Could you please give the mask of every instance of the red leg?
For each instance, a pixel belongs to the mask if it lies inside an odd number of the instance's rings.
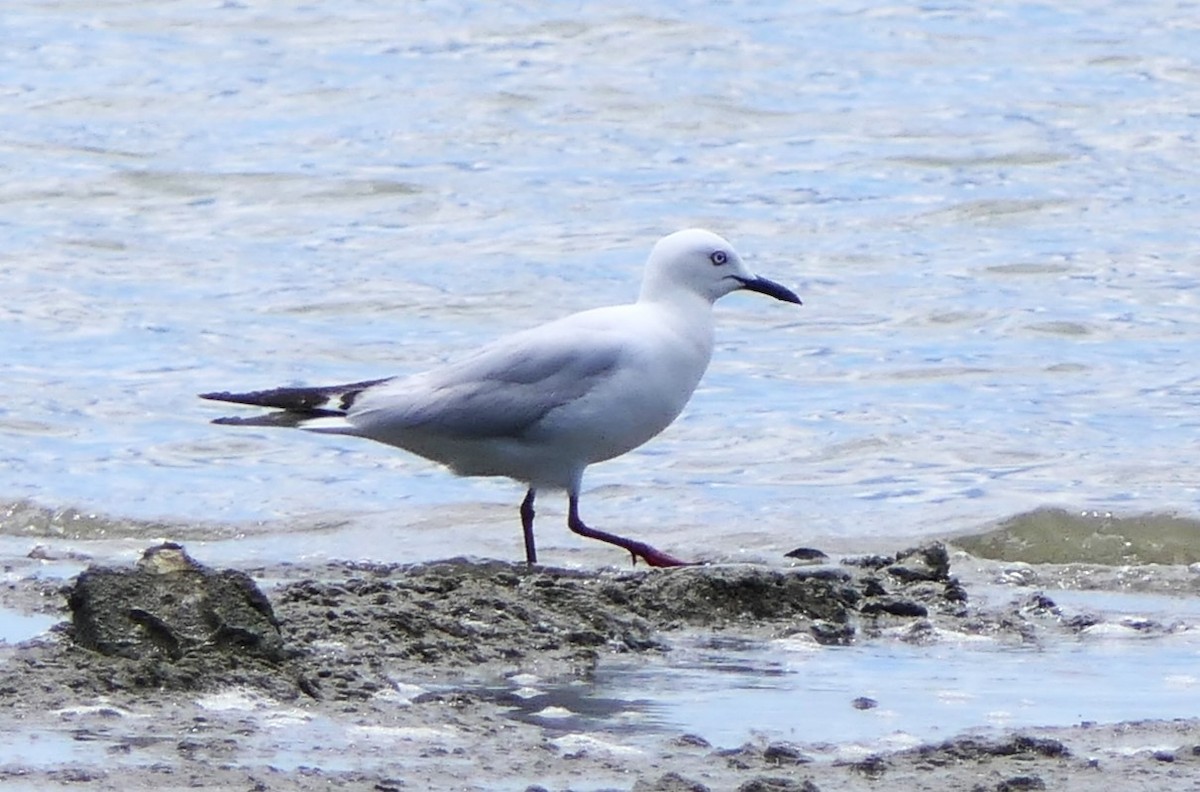
[[[580,518],[578,512],[578,495],[569,493],[569,514],[568,525],[571,531],[579,535],[618,546],[632,554],[634,566],[640,556],[651,567],[673,567],[694,565],[675,558],[654,548],[647,544],[588,527]]]

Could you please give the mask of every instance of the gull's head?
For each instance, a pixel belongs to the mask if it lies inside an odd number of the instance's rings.
[[[778,283],[753,275],[731,244],[717,234],[701,229],[688,229],[665,236],[656,243],[647,261],[640,299],[644,301],[669,301],[687,295],[698,295],[711,303],[729,293],[739,290],[756,291],[783,301],[800,304],[800,299],[791,291]]]

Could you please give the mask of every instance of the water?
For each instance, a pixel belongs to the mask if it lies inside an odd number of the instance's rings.
[[[460,482],[406,455],[350,441],[214,428],[205,422],[222,411],[193,398],[201,390],[340,381],[413,371],[505,331],[635,295],[642,258],[658,235],[688,224],[706,224],[734,239],[760,272],[798,287],[807,304],[798,310],[742,295],[722,304],[718,355],[682,421],[645,450],[589,472],[586,510],[594,522],[646,533],[667,522],[700,547],[784,547],[796,535],[850,537],[957,529],[1047,502],[1098,509],[1197,511],[1198,334],[1195,210],[1200,31],[1187,3],[974,6],[756,3],[688,9],[671,4],[589,7],[424,4],[416,9],[365,0],[324,7],[267,3],[15,2],[6,9],[0,246],[4,460],[0,496],[124,517],[223,522],[349,520],[388,512],[391,525],[460,517],[510,528],[518,490],[495,482]],[[572,538],[543,531],[548,547]]]
[[[851,647],[816,647],[810,642],[787,640],[734,643],[706,638],[667,654],[660,664],[607,668],[597,679],[594,696],[623,701],[656,728],[691,730],[716,745],[737,746],[750,735],[816,745],[829,743],[875,750],[941,740],[972,729],[992,730],[1118,722],[1147,718],[1193,718],[1200,703],[1200,678],[1195,674],[1200,638],[1194,628],[1200,605],[1187,599],[1109,592],[1054,591],[1054,601],[1071,612],[1106,613],[1108,620],[1082,632],[1077,638],[1016,647],[983,637],[941,633],[932,645],[917,646],[889,641],[866,641]],[[1148,634],[1132,626],[1150,621],[1177,629]],[[857,697],[871,698],[877,706],[859,710],[851,704]]]
[[[739,656],[724,645],[717,651],[692,650],[659,666],[608,669],[597,681],[596,695],[630,701],[656,728],[695,732],[715,745],[736,746],[753,736],[811,744],[852,744],[875,750],[941,740],[972,729],[992,730],[1118,722],[1146,718],[1192,718],[1200,701],[1200,682],[1193,672],[1198,651],[1195,636],[1159,640],[1085,641],[1037,650],[953,642],[933,647],[870,644],[851,648],[815,651],[769,646],[748,646]],[[878,706],[858,711],[851,703],[864,695]]]
[[[1180,1],[885,5],[858,2],[594,5],[343,2],[336,4],[13,0],[5,5],[0,114],[0,384],[0,512],[14,557],[40,542],[57,554],[131,559],[147,538],[178,538],[207,563],[240,564],[325,557],[420,560],[464,553],[519,558],[515,485],[458,479],[401,453],[351,440],[210,426],[223,409],[195,399],[199,391],[347,381],[415,371],[494,336],[594,305],[633,299],[645,254],[658,236],[694,223],[728,235],[759,272],[798,289],[802,309],[744,295],[722,302],[716,359],[683,418],[646,448],[588,472],[583,510],[590,522],[649,539],[675,554],[717,559],[772,558],[798,544],[865,544],[961,530],[1045,504],[1104,513],[1200,512],[1200,369],[1200,244],[1196,237],[1200,26],[1194,5]],[[551,563],[615,563],[611,551],[581,543],[560,527],[563,505],[544,498],[539,543]],[[752,663],[746,677],[705,672],[744,703],[791,687],[801,668],[773,678]],[[901,693],[929,684],[915,658],[894,649],[899,701],[884,702],[920,731]],[[827,675],[873,674],[869,654],[827,652]],[[1132,673],[1123,650],[1103,657],[1096,685]],[[1026,656],[987,653],[999,679]],[[987,720],[989,684],[978,684],[982,704],[962,722]],[[684,668],[646,683],[666,696]],[[1169,695],[1139,711],[1170,715]],[[1061,705],[1052,721],[1092,716]]]
[[[58,617],[44,614],[30,614],[8,608],[0,607],[0,643],[16,643],[34,638],[44,633],[61,620]]]

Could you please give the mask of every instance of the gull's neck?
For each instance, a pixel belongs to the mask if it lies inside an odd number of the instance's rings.
[[[671,306],[681,310],[689,311],[702,310],[711,310],[713,301],[707,297],[691,290],[682,288],[676,283],[665,281],[652,277],[647,277],[642,284],[637,302],[644,304],[659,304]]]

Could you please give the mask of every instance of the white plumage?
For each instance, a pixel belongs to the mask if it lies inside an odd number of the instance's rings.
[[[666,236],[655,245],[647,262],[639,299],[635,303],[589,310],[501,338],[465,358],[413,376],[315,388],[285,388],[245,393],[207,393],[203,398],[275,408],[283,411],[250,418],[221,418],[219,424],[294,426],[310,431],[362,437],[398,447],[443,464],[462,476],[506,476],[529,486],[521,511],[528,563],[536,563],[533,529],[533,500],[538,489],[566,489],[570,501],[568,526],[576,533],[620,546],[654,566],[672,566],[684,563],[645,544],[587,527],[577,515],[582,475],[588,465],[624,454],[656,436],[680,414],[709,364],[713,347],[713,301],[735,290],[748,289],[799,305],[799,297],[784,287],[751,273],[728,242],[707,230],[691,229]]]

